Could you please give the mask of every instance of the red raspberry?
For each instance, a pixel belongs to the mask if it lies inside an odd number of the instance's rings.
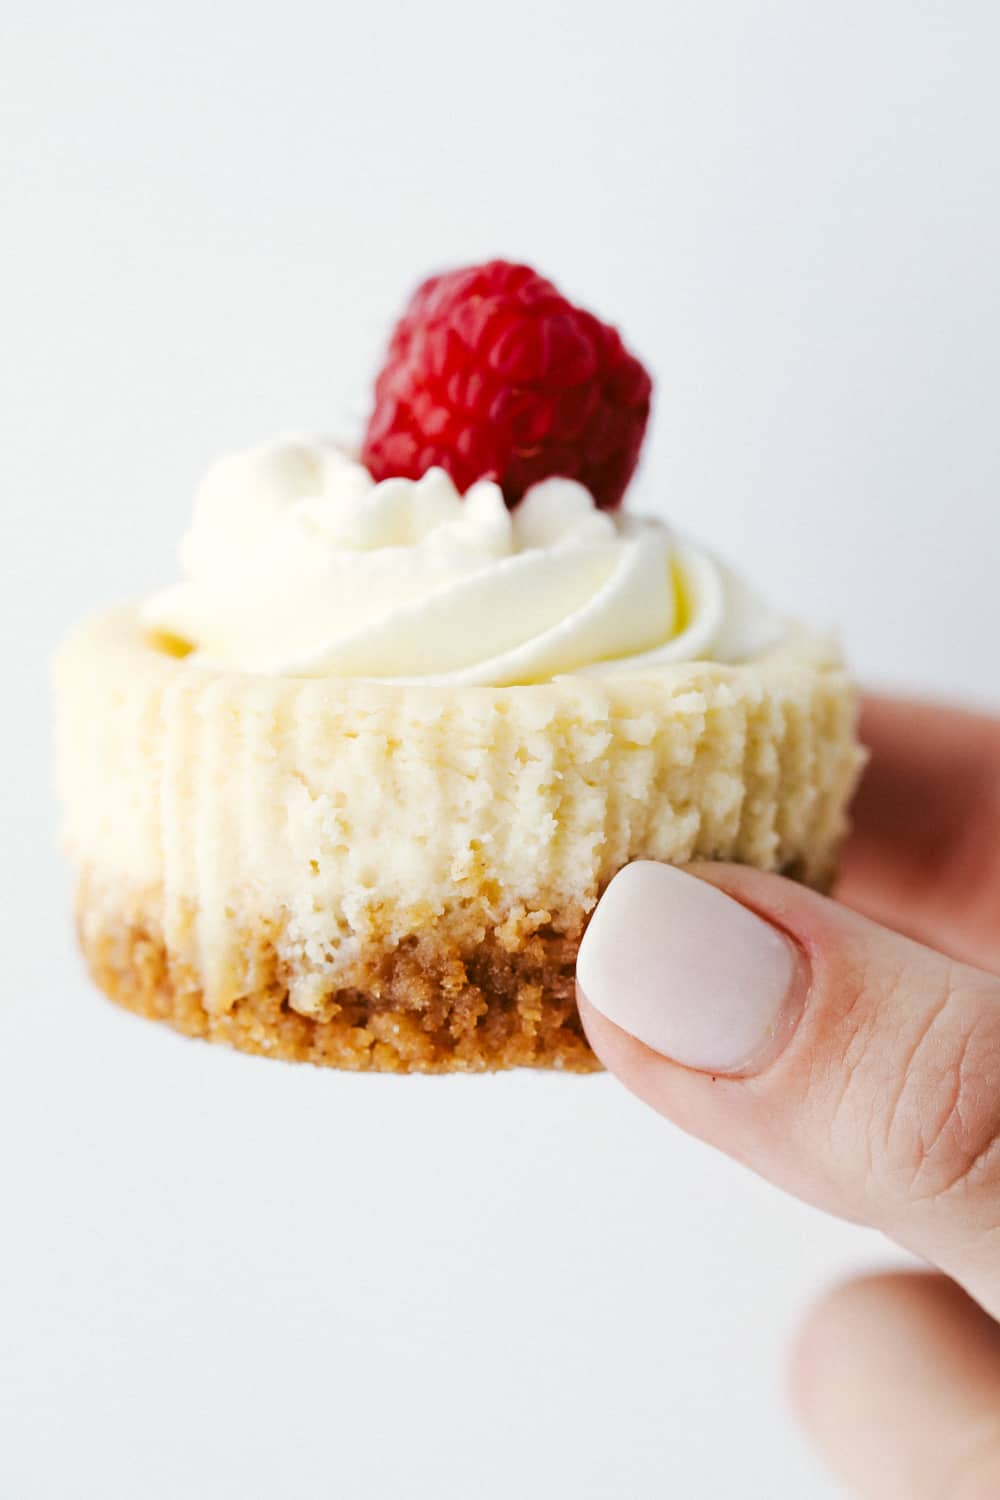
[[[499,260],[434,276],[418,287],[392,335],[386,361],[376,381],[374,406],[360,456],[376,480],[395,476],[418,478],[435,464],[447,470],[461,493],[482,477],[497,480],[511,508],[531,485],[556,474],[580,480],[604,509],[618,505],[636,464],[650,408],[651,380],[642,365],[625,348],[617,331],[564,299],[553,285],[528,267]]]

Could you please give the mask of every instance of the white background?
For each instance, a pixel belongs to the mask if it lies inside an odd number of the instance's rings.
[[[384,4],[9,3],[0,22],[2,145],[0,485],[3,525],[3,1036],[0,1048],[0,1495],[4,1500],[336,1497],[822,1500],[834,1494],[785,1415],[782,1362],[798,1312],[828,1278],[886,1255],[880,1241],[789,1202],[649,1114],[608,1078],[389,1079],[296,1070],[185,1042],[117,1012],[90,992],[74,956],[51,798],[47,656],[79,613],[167,580],[195,481],[216,453],[288,429],[349,429],[361,422],[382,338],[410,285],[431,268],[499,253],[529,259],[622,328],[657,376],[656,413],[633,503],[656,508],[727,553],[778,603],[841,630],[866,678],[995,703],[1000,539],[997,8],[993,0],[688,0]]]

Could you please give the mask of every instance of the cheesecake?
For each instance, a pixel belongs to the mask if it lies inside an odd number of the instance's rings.
[[[288,437],[221,459],[205,475],[181,549],[181,580],[131,605],[96,614],[65,640],[55,665],[59,780],[66,847],[77,874],[76,917],[81,948],[94,981],[121,1006],[194,1035],[274,1058],[388,1072],[484,1071],[529,1065],[584,1073],[598,1066],[582,1032],[574,995],[575,957],[590,914],[612,876],[633,859],[738,861],[828,886],[860,765],[854,688],[834,642],[774,613],[710,550],[588,487],[586,468],[535,476],[512,497],[496,467],[468,484],[400,444],[400,471],[382,475],[387,427],[382,423],[378,461],[323,439]]]

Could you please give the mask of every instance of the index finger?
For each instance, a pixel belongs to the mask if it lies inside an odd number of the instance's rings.
[[[839,898],[876,919],[958,958],[1000,971],[1000,721],[984,715],[892,698],[869,698],[862,709],[861,736],[872,754],[854,806],[854,829],[845,849]]]

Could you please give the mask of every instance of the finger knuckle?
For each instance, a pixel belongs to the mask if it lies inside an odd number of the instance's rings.
[[[943,974],[939,992],[933,996],[912,1036],[900,1040],[903,1059],[892,1080],[873,1093],[871,1114],[872,1160],[911,1201],[926,1201],[975,1190],[989,1180],[1000,1179],[1000,987],[974,973],[957,967]]]

